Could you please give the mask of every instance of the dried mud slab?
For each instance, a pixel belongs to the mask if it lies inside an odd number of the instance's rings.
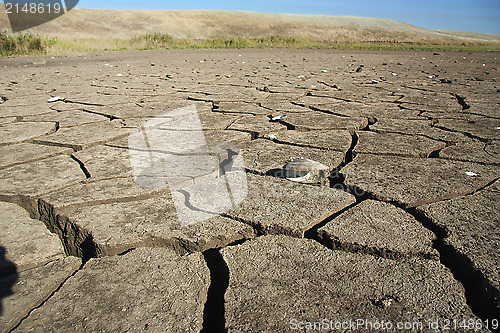
[[[379,321],[391,321],[395,327],[397,322],[422,322],[423,327],[428,327],[428,322],[437,319],[441,322],[446,319],[468,320],[475,317],[467,306],[463,289],[448,270],[437,261],[416,259],[396,261],[369,256],[329,250],[312,240],[291,238],[284,236],[263,236],[243,244],[223,249],[222,254],[229,270],[229,285],[225,295],[225,323],[227,331],[260,332],[288,331],[294,323],[320,321],[324,318],[341,323],[351,318],[369,319],[375,318]]]
[[[17,122],[8,124],[4,124],[0,126],[0,146],[3,146],[23,142],[32,139],[40,137],[47,134],[53,133],[57,130],[57,126],[55,122],[45,121],[47,122]]]
[[[410,110],[400,109],[397,105],[386,103],[377,103],[369,104],[350,102],[342,102],[340,103],[314,104],[310,105],[310,107],[315,110],[336,115],[350,117],[366,117],[372,122],[378,119],[384,118],[399,119],[414,119],[418,117],[419,112]]]
[[[298,131],[289,131],[273,133],[269,134],[265,137],[278,143],[294,145],[297,146],[308,147],[333,151],[339,151],[346,154],[351,146],[352,140],[351,134],[346,130],[322,130],[317,131],[308,131],[304,132]]]
[[[42,136],[37,138],[34,142],[49,145],[54,145],[58,146],[69,147],[75,150],[79,150],[101,144],[106,142],[115,140],[128,135],[130,133],[130,129],[120,127],[118,120],[112,121],[105,121],[95,124],[87,124],[79,126],[67,128],[63,128],[51,135]]]
[[[385,201],[396,202],[406,207],[411,207],[447,199],[471,193],[483,187],[498,177],[497,167],[468,162],[464,162],[436,159],[426,159],[399,157],[380,156],[364,154],[360,154],[340,172],[346,176],[344,184],[372,194],[376,198]],[[467,175],[468,171],[477,175]]]
[[[145,189],[137,185],[133,177],[119,177],[121,178],[103,179],[89,179],[43,195],[39,198],[44,202],[49,204],[54,208],[61,209],[76,206],[81,206],[139,200],[164,195],[166,189]]]
[[[85,167],[88,171],[93,179],[102,179],[120,177],[128,177],[132,175],[132,170],[130,162],[130,154],[128,148],[128,141],[119,140],[121,141],[111,141],[106,144],[93,147],[79,151],[73,154]]]
[[[225,130],[223,131],[204,131],[205,138],[207,143],[216,142],[224,142],[241,143],[246,142],[251,140],[251,134],[246,132],[237,131],[229,130]]]
[[[236,220],[245,221],[264,234],[276,234],[281,233],[298,237],[303,237],[305,232],[328,217],[354,203],[355,197],[343,191],[324,187],[299,184],[283,179],[272,177],[248,174],[248,196],[240,205],[226,214]]]
[[[302,106],[295,104],[294,104],[287,100],[267,100],[259,104],[263,107],[269,110],[267,111],[270,112],[278,112],[295,113],[304,113],[309,112],[312,110],[307,107]]]
[[[416,136],[402,135],[395,133],[377,133],[366,131],[357,131],[358,140],[356,145],[353,150],[358,153],[362,153],[386,155],[391,155],[409,157],[429,157],[433,152],[438,151],[446,147],[444,142],[432,140],[422,136]]]
[[[410,109],[415,109],[423,111],[436,111],[452,113],[461,110],[462,108],[458,102],[456,97],[452,94],[448,93],[424,92],[414,92],[404,92],[404,97],[403,97],[397,101],[404,107]]]
[[[348,117],[338,116],[321,112],[309,112],[311,113],[299,114],[291,113],[286,115],[286,117],[283,122],[292,126],[299,131],[336,129],[359,130],[368,126],[368,119],[363,117]]]
[[[53,111],[53,112],[41,115],[31,116],[27,116],[23,117],[23,121],[36,122],[57,122],[60,128],[72,127],[87,124],[100,122],[104,120],[109,120],[104,116],[100,114],[90,112],[85,109],[78,109],[74,110],[59,112]]]
[[[459,142],[451,146],[445,148],[438,153],[440,158],[463,161],[468,161],[487,164],[500,164],[500,156],[492,154],[488,151],[490,146],[486,144],[476,140],[470,139],[470,140]]]
[[[446,236],[443,242],[450,246],[461,255],[468,259],[473,269],[478,271],[480,279],[474,279],[478,292],[473,293],[478,297],[484,297],[485,289],[494,300],[496,314],[500,313],[500,256],[498,249],[500,242],[500,181],[497,181],[490,186],[474,194],[441,202],[416,207],[442,229],[446,230]],[[490,312],[493,309],[481,309]]]
[[[493,119],[478,117],[471,117],[467,120],[457,119],[440,119],[436,126],[448,129],[455,132],[464,133],[480,138],[484,140],[497,140],[499,137],[499,131],[496,127],[500,127],[500,119]]]
[[[286,125],[276,122],[271,122],[269,117],[265,116],[246,116],[236,120],[236,121],[226,128],[226,129],[241,131],[250,133],[255,137],[264,135],[271,132],[279,131],[283,131],[287,129]]]
[[[0,170],[0,196],[15,196],[19,195],[30,196],[34,196],[52,191],[62,187],[87,179],[77,163],[68,156],[64,155],[60,155],[52,158],[27,163]]]
[[[121,202],[119,201],[94,205],[77,205],[59,209],[41,218],[46,220],[45,224],[57,226],[62,225],[75,225],[80,232],[89,235],[96,255],[114,255],[139,246],[148,245],[168,246],[182,253],[188,251],[203,251],[213,247],[222,247],[235,241],[254,237],[254,231],[249,225],[221,216],[215,216],[205,221],[181,227],[172,198],[168,194],[147,199]],[[86,239],[82,239],[76,234],[67,234],[66,238],[71,240],[72,249],[76,253]],[[50,203],[47,209],[50,213]]]
[[[244,115],[248,114],[253,115],[268,115],[271,111],[265,108],[253,103],[237,102],[221,102],[218,106],[217,112],[240,114]]]
[[[181,257],[170,250],[160,249],[139,248],[121,256],[92,259],[79,271],[65,282],[63,286],[42,306],[31,313],[14,332],[35,331],[41,329],[45,331],[66,331],[70,330],[83,331],[112,331],[119,332],[132,331],[136,332],[146,330],[156,332],[164,332],[170,328],[186,332],[198,332],[202,327],[204,306],[210,281],[210,274],[201,254],[196,253]]]
[[[372,200],[366,200],[336,217],[318,230],[319,237],[336,249],[371,254],[391,259],[399,259],[407,257],[438,258],[438,253],[431,245],[435,237],[433,233],[426,229],[412,216],[401,209],[386,203]]]
[[[31,311],[39,306],[51,296],[64,282],[69,277],[77,271],[81,265],[81,259],[73,257],[66,257],[46,264],[42,266],[23,271],[19,273],[0,278],[0,287],[2,291],[1,307],[2,311],[2,316],[0,316],[0,326],[3,332],[9,332],[21,322]],[[41,327],[34,327],[28,331],[35,331]],[[11,293],[4,294],[6,291]]]
[[[64,250],[61,242],[55,234],[50,233],[42,222],[30,218],[29,213],[16,204],[0,202],[0,246],[4,248],[5,253],[0,256],[0,276],[12,274],[12,270],[19,272],[32,268],[37,267],[64,257]]]
[[[439,129],[432,126],[434,122],[429,120],[411,120],[389,119],[379,119],[376,124],[370,125],[370,130],[380,133],[396,133],[406,135],[418,135],[427,137],[434,140],[438,140],[446,142],[459,142],[467,139],[462,133],[452,132]]]
[[[198,112],[198,116],[199,116],[202,127],[205,130],[224,130],[241,117],[240,116],[230,115],[226,115],[221,113],[215,112]]]
[[[51,146],[39,145],[26,142],[23,143],[0,147],[0,155],[2,158],[0,161],[0,169],[21,164],[56,156],[64,154],[68,155],[74,151],[70,148]]]

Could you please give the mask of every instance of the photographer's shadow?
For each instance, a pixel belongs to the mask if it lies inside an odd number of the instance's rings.
[[[3,306],[2,302],[3,298],[4,298],[13,294],[12,288],[18,280],[18,275],[16,265],[12,262],[8,260],[5,255],[6,253],[6,248],[0,245],[0,316],[4,315],[3,314]]]

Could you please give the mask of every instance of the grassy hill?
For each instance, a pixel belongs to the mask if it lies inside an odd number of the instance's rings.
[[[74,9],[60,18],[29,30],[31,33],[58,40],[53,47],[61,51],[65,49],[72,51],[111,49],[126,49],[160,47],[201,47],[220,46],[259,47],[259,43],[248,42],[263,39],[266,43],[260,43],[262,47],[273,47],[271,39],[281,41],[275,47],[351,47],[404,48],[488,48],[499,49],[500,35],[477,34],[462,32],[436,31],[425,29],[397,21],[385,19],[338,16],[283,14],[274,14],[250,12],[194,10],[188,11],[92,10],[88,9]],[[0,10],[0,30],[11,30],[5,11]],[[233,40],[234,43],[216,41]]]

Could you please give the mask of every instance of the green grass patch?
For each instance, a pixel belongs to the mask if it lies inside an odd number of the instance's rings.
[[[155,33],[148,33],[146,35],[135,37],[128,41],[128,46],[133,49],[185,49],[194,48],[198,49],[259,48],[319,49],[354,49],[377,50],[425,50],[448,51],[500,51],[500,43],[437,43],[415,42],[382,41],[368,42],[357,42],[303,39],[293,37],[277,36],[273,36],[257,38],[234,38],[196,39],[177,39],[167,34]]]
[[[500,51],[500,43],[479,43],[475,42],[459,43],[414,42],[384,41],[362,42],[352,42],[344,40],[320,40],[281,36],[270,36],[254,38],[227,37],[207,39],[187,39],[175,38],[167,34],[159,33],[150,33],[132,38],[128,40],[110,39],[80,39],[70,40],[46,38],[28,33],[22,34],[9,34],[0,31],[0,56],[59,54],[67,54],[113,50],[117,51],[124,50],[169,49],[235,49],[256,48],[265,49],[272,48],[295,49],[348,49],[371,50],[418,50],[441,51]]]
[[[43,37],[29,33],[19,34],[13,34],[11,35],[4,31],[0,33],[0,56],[32,55],[46,54],[48,49],[57,42],[55,41],[57,40]]]

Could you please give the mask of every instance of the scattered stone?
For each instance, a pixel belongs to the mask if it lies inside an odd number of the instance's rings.
[[[271,121],[279,121],[283,120],[286,116],[287,115],[277,115],[279,116],[275,116],[271,118]]]
[[[355,202],[354,196],[340,190],[324,187],[298,184],[284,179],[248,174],[248,196],[240,205],[227,213],[230,217],[249,223],[264,234],[273,234],[282,233],[298,237],[303,237],[305,232],[328,217]]]
[[[426,229],[412,216],[401,209],[387,203],[371,200],[366,200],[338,216],[318,230],[319,237],[330,244],[333,248],[351,252],[366,253],[390,259],[399,259],[407,257],[431,258],[436,259],[440,256],[437,251],[432,248],[432,243],[435,238],[432,232]]]
[[[258,332],[285,332],[302,322],[315,322],[326,318],[330,321],[343,323],[351,318],[368,319],[375,318],[379,321],[404,322],[422,322],[422,328],[417,330],[424,331],[430,321],[477,319],[467,305],[462,286],[454,278],[450,271],[435,260],[410,259],[402,261],[396,261],[326,249],[315,241],[307,239],[296,239],[284,236],[263,236],[240,245],[225,248],[221,251],[229,270],[229,285],[225,295],[225,322],[227,331]]]
[[[34,310],[21,324],[17,329],[22,332],[33,331],[40,329],[47,331],[122,331],[136,332],[146,330],[158,332],[171,328],[186,332],[200,331],[202,327],[204,306],[210,281],[210,274],[201,254],[196,253],[181,257],[170,250],[158,248],[153,249],[139,248],[121,256],[92,259],[79,271],[65,282],[61,289],[39,308]]]
[[[19,272],[36,267],[41,266],[47,263],[64,257],[64,250],[61,242],[55,234],[50,233],[44,224],[37,220],[31,219],[27,211],[17,205],[12,203],[0,202],[0,246],[5,249],[5,254],[0,257],[0,277],[11,273],[12,265],[15,265],[15,271]]]
[[[447,160],[380,156],[364,154],[359,154],[341,171],[346,177],[344,183],[352,187],[356,186],[361,190],[373,194],[375,198],[385,201],[397,202],[407,207],[411,207],[443,200],[471,193],[489,183],[497,177],[498,173],[495,167],[472,163]],[[466,171],[473,171],[479,175],[475,177],[470,177],[465,174]]]

